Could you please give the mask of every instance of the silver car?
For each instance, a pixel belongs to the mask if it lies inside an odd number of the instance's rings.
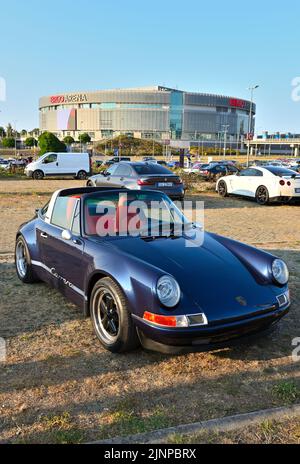
[[[184,199],[184,186],[180,177],[165,167],[158,164],[143,162],[121,162],[112,165],[109,169],[99,174],[93,176],[88,179],[87,186],[104,187],[114,187],[138,190],[155,190],[163,192],[173,199]]]

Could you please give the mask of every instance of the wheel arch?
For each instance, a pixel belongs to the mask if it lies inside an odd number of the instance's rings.
[[[84,315],[87,319],[90,315],[90,300],[92,292],[92,291],[97,281],[103,278],[107,277],[111,279],[121,290],[126,297],[126,293],[125,293],[123,288],[115,277],[109,273],[105,271],[101,270],[96,270],[90,277],[87,283],[86,288],[86,299],[84,309]]]

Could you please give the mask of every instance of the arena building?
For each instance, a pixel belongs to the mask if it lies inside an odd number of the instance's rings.
[[[249,101],[237,98],[211,94],[187,92],[160,86],[150,87],[68,93],[42,97],[39,102],[40,126],[41,131],[51,131],[61,138],[69,135],[77,139],[82,132],[88,132],[94,141],[123,134],[139,138],[146,138],[169,141],[191,141],[200,140],[213,142],[219,140],[226,133],[227,140],[233,142],[243,140],[248,132],[249,119],[251,114],[251,132],[254,133],[256,106]]]

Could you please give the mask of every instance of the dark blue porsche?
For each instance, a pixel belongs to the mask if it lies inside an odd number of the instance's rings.
[[[203,233],[202,246],[189,246],[201,230],[201,226],[189,222],[167,196],[160,192],[118,189],[92,188],[64,189],[54,193],[49,203],[37,212],[35,218],[19,227],[16,238],[15,260],[18,277],[25,283],[44,281],[61,291],[65,297],[80,307],[86,317],[90,316],[97,336],[104,347],[113,352],[124,352],[134,349],[141,344],[148,349],[169,353],[217,348],[262,332],[274,326],[288,311],[290,304],[288,285],[289,273],[285,263],[272,255],[236,241],[210,233]],[[157,204],[164,206],[164,214],[157,213]]]

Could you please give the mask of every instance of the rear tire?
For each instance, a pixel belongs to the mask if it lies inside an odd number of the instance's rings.
[[[31,262],[30,254],[26,242],[22,236],[19,236],[16,241],[15,252],[15,264],[16,270],[18,277],[23,283],[30,284],[35,283],[40,281],[35,275]]]
[[[39,170],[37,170],[33,172],[32,177],[33,179],[38,180],[42,180],[44,178],[44,174],[43,171]]]
[[[85,180],[87,177],[87,172],[83,170],[82,170],[80,171],[79,171],[77,175],[77,179],[81,180]]]
[[[227,185],[225,181],[220,181],[218,185],[218,192],[220,196],[224,198],[228,196],[227,187]]]
[[[105,277],[97,282],[93,288],[90,300],[90,312],[93,326],[97,337],[104,348],[114,353],[128,352],[137,348],[140,344],[136,329],[129,311],[127,299],[119,286],[109,277]]]
[[[268,189],[264,186],[259,186],[257,189],[255,197],[258,204],[262,205],[266,205],[269,201],[269,194]]]

